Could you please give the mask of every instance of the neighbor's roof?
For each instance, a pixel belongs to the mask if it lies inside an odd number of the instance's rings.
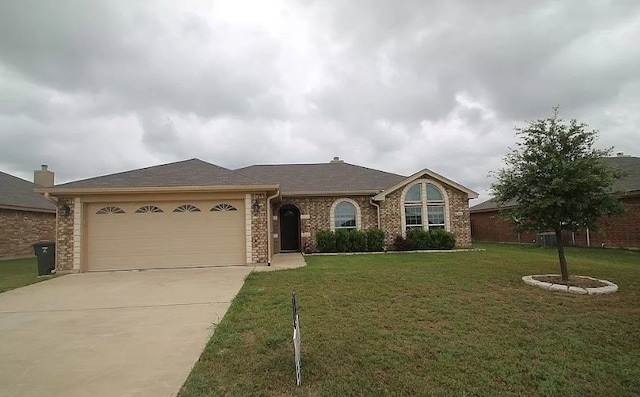
[[[245,176],[237,172],[195,158],[193,159],[112,174],[56,185],[49,190],[55,191],[59,189],[71,189],[75,190],[109,188],[113,189],[122,188],[184,187],[225,186],[258,186],[265,185],[264,182]]]
[[[334,161],[327,163],[305,164],[288,164],[254,165],[236,170],[247,176],[270,183],[279,184],[281,189],[281,193],[285,195],[302,194],[310,194],[358,192],[371,194],[379,192],[392,186],[405,179],[405,176],[395,174],[338,161]]]
[[[55,212],[55,206],[39,194],[34,192],[34,188],[41,187],[33,183],[0,171],[0,208],[6,208],[29,211],[42,212]]]
[[[615,157],[607,157],[601,159],[607,166],[618,169],[626,174],[623,178],[613,183],[614,190],[623,190],[628,192],[626,193],[635,193],[640,191],[640,158],[629,156],[617,156]],[[470,212],[477,212],[492,211],[499,208],[499,203],[491,199],[476,205],[470,208]],[[508,208],[517,205],[516,201],[512,201],[500,206],[503,208]]]
[[[614,157],[608,157],[602,159],[604,163],[610,167],[621,170],[625,175],[623,178],[615,182],[613,186],[615,190],[624,190],[628,192],[633,192],[640,191],[640,157],[624,156],[616,156]]]

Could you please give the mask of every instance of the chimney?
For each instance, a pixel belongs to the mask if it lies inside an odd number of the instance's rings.
[[[344,161],[340,159],[340,158],[336,156],[337,157],[333,157],[333,159],[329,162],[332,163],[343,163]]]
[[[48,165],[42,164],[40,170],[34,170],[34,183],[41,186],[46,187],[52,187],[54,184],[54,179],[55,175],[54,172],[48,170]]]

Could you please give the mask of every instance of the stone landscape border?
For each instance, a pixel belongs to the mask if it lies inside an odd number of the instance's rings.
[[[609,294],[618,291],[618,286],[610,281],[598,279],[586,276],[574,276],[577,277],[598,281],[606,285],[602,287],[590,288],[585,288],[560,284],[552,284],[552,283],[535,280],[533,277],[560,276],[556,274],[547,274],[545,275],[535,275],[523,276],[522,279],[526,284],[547,290],[565,292],[584,295],[594,295]]]

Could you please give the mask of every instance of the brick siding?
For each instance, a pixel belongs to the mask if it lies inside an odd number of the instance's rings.
[[[21,211],[10,209],[0,209],[0,258],[4,259],[34,256],[33,243],[41,241],[55,241],[55,213],[36,212],[28,211]]]
[[[289,205],[293,205],[299,209],[301,216],[308,215],[308,219],[301,219],[300,224],[301,240],[301,250],[308,253],[316,251],[316,232],[319,230],[327,230],[331,228],[330,219],[330,215],[331,207],[335,201],[346,198],[355,201],[358,205],[361,215],[361,221],[360,228],[363,230],[377,227],[377,215],[376,208],[368,202],[371,197],[367,196],[345,196],[341,197],[327,196],[320,197],[285,197],[279,202],[273,204],[273,215],[278,219],[274,219],[272,223],[272,235],[277,233],[278,237],[273,239],[273,252],[276,253],[280,252],[280,234],[279,211],[282,206]]]
[[[628,197],[621,200],[625,210],[625,214],[604,217],[598,223],[601,232],[590,231],[589,236],[590,246],[640,248],[640,197]],[[471,230],[474,241],[502,242],[513,243],[535,243],[537,234],[533,232],[519,234],[515,231],[513,222],[506,219],[497,211],[476,212],[471,214]],[[586,231],[582,230],[574,233],[568,232],[563,233],[563,240],[565,244],[587,246],[587,240]]]
[[[251,198],[251,206],[245,209],[246,211],[251,212],[251,236],[252,248],[251,262],[263,264],[268,262],[268,253],[267,240],[269,237],[267,227],[267,217],[266,194],[253,194]],[[253,204],[256,200],[259,204],[259,209],[256,213],[253,208]]]
[[[57,232],[56,255],[56,271],[73,271],[73,265],[74,241],[73,235],[74,217],[75,211],[73,198],[67,197],[59,197],[58,202],[60,206],[66,203],[70,208],[70,214],[65,217],[59,216],[56,225]]]
[[[371,196],[355,196],[333,197],[327,196],[325,197],[285,197],[279,202],[273,205],[273,215],[278,216],[280,208],[285,205],[294,205],[299,209],[301,215],[309,215],[308,219],[300,219],[301,247],[302,252],[316,252],[316,231],[330,229],[330,212],[332,204],[336,201],[345,198],[351,199],[358,204],[361,215],[360,229],[378,228],[377,208],[370,203]],[[445,187],[449,200],[449,207],[450,231],[455,235],[457,248],[466,248],[471,246],[471,236],[467,194],[454,188]],[[386,247],[391,248],[397,235],[401,235],[403,226],[401,215],[400,200],[403,189],[398,189],[388,195],[384,201],[377,203],[380,207],[380,228],[386,231]],[[277,234],[278,238],[273,239],[274,253],[280,252],[280,227],[279,218],[273,220],[272,234]]]
[[[451,187],[445,186],[445,191],[448,198],[449,206],[448,210],[449,222],[449,231],[454,234],[456,241],[456,248],[470,248],[471,242],[470,219],[467,194]],[[385,201],[380,203],[382,228],[387,231],[386,238],[386,243],[387,247],[392,247],[394,240],[398,235],[402,235],[403,227],[401,213],[402,209],[401,204],[402,189],[398,189],[387,196]]]

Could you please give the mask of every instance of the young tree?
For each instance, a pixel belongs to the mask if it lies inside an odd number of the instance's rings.
[[[563,230],[575,231],[584,227],[598,231],[597,220],[606,214],[617,213],[623,210],[618,200],[619,193],[612,191],[612,183],[621,177],[621,173],[606,166],[599,160],[609,155],[613,149],[599,150],[593,147],[598,135],[596,130],[587,131],[587,125],[571,120],[568,124],[558,117],[559,111],[555,106],[552,116],[545,119],[532,122],[525,128],[516,128],[516,134],[520,139],[511,153],[505,156],[505,167],[494,174],[497,180],[492,186],[496,201],[501,205],[515,204],[506,211],[508,216],[518,220],[518,227],[522,230],[546,231],[551,230],[555,231],[559,261],[563,280],[568,280],[568,271],[561,234]]]

